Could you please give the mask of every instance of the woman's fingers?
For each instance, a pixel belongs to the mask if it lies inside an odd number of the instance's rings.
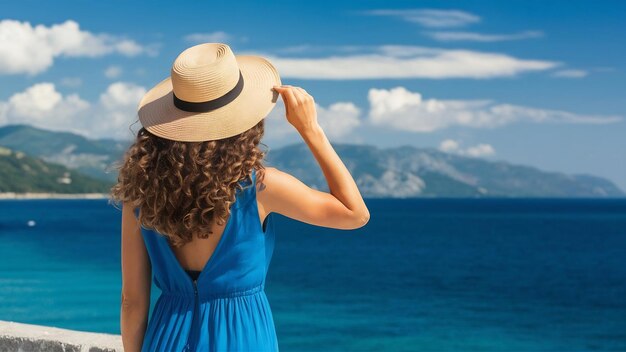
[[[304,103],[307,99],[312,98],[303,88],[299,87],[295,87],[295,89],[299,91],[301,95],[302,99],[302,103]]]
[[[277,88],[283,99],[287,107],[292,108],[296,106],[298,101],[295,95],[294,94],[293,90],[288,87],[282,86],[284,87],[279,87]]]
[[[301,91],[303,90],[299,87],[293,87],[293,91],[296,98],[299,104],[304,104],[306,101],[306,94]]]
[[[282,86],[275,86],[274,89],[278,91],[281,95],[285,101],[285,104],[289,106],[294,108],[298,105],[302,105],[310,100],[314,100],[312,96],[304,89],[300,87],[288,85],[284,85]]]
[[[296,102],[299,104],[304,104],[308,98],[306,97],[310,95],[302,88],[297,86],[287,85],[283,85],[284,90],[286,91],[290,91],[292,92]]]

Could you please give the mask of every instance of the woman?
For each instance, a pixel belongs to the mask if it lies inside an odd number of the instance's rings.
[[[276,213],[313,225],[341,229],[356,229],[368,223],[369,212],[351,175],[332,147],[318,122],[313,98],[302,88],[281,84],[278,73],[272,64],[264,58],[250,55],[234,55],[227,44],[205,43],[186,49],[175,60],[169,77],[147,92],[140,103],[138,113],[142,126],[133,145],[128,150],[119,171],[118,183],[112,188],[112,198],[122,203],[122,285],[121,332],[125,351],[181,351],[248,350],[277,351],[278,344],[271,310],[264,290],[265,278],[273,250],[274,234],[272,214]],[[262,165],[265,152],[258,148],[264,132],[264,119],[275,106],[279,93],[286,107],[286,119],[300,134],[321,166],[331,192],[327,193],[310,188],[286,172]],[[162,291],[148,321],[151,279]]]

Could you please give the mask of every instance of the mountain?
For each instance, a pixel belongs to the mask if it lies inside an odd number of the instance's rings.
[[[4,147],[0,147],[0,192],[13,192],[20,193],[31,192],[62,193],[104,193],[108,192],[112,184],[107,182],[83,175],[62,165],[44,162],[43,160],[26,155],[24,152],[12,150]]]
[[[381,149],[374,146],[341,144],[333,143],[334,148],[355,179],[363,197],[397,197],[401,198],[416,197],[625,197],[625,193],[609,180],[591,175],[571,175],[555,172],[546,172],[533,167],[512,164],[502,161],[491,161],[445,153],[434,149],[409,146]],[[327,183],[322,172],[307,145],[301,143],[286,146],[276,150],[269,149],[267,157],[268,164],[289,172],[310,186],[328,192]]]
[[[548,172],[532,167],[500,161],[492,161],[446,153],[435,149],[406,146],[384,149],[369,145],[357,145],[333,143],[334,148],[355,179],[363,196],[371,198],[380,197],[406,198],[411,197],[626,197],[625,193],[609,180],[597,176],[582,174],[572,175],[556,172]],[[109,182],[115,182],[117,175],[110,163],[120,160],[131,142],[126,142],[109,139],[92,140],[72,133],[49,131],[26,125],[8,125],[0,128],[0,145],[21,151],[48,162],[62,164],[75,171]],[[298,143],[267,151],[267,164],[289,172],[310,186],[328,192],[327,183],[319,166],[305,143]],[[4,174],[4,169],[0,169],[0,181]]]
[[[21,151],[29,155],[37,157],[47,162],[61,164],[87,175],[112,182],[116,181],[117,175],[114,170],[109,170],[112,163],[122,156],[125,150],[131,143],[111,139],[92,140],[73,133],[52,131],[38,128],[23,124],[0,126],[0,145],[12,149]]]

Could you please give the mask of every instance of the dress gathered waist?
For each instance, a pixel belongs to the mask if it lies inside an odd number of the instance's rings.
[[[264,291],[265,284],[261,282],[261,284],[248,289],[225,292],[206,292],[198,291],[198,297],[201,302],[220,299],[237,297],[251,295]],[[184,292],[168,291],[164,291],[160,294],[165,297],[186,298],[193,300],[195,297],[195,293]]]

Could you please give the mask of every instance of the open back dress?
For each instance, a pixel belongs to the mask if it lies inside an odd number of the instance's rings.
[[[142,226],[141,231],[152,265],[153,282],[161,291],[149,319],[141,351],[278,351],[278,343],[271,309],[264,290],[266,276],[273,252],[275,236],[271,212],[260,224],[256,194],[256,170],[252,170],[251,183],[245,179],[239,182],[245,188],[237,191],[236,200],[230,207],[231,212],[216,248],[203,269],[195,277],[180,265],[165,236]],[[139,214],[139,207],[134,212]]]

